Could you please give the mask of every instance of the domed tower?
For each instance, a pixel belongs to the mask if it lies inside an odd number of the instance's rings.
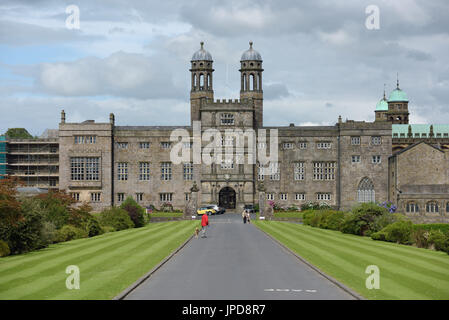
[[[213,62],[211,54],[203,48],[205,42],[200,42],[201,48],[194,53],[191,60],[191,91],[190,95],[191,105],[191,122],[200,120],[200,98],[214,99],[213,84],[213,73],[214,69],[212,68]]]
[[[387,121],[388,104],[388,100],[386,99],[385,88],[384,89],[383,98],[377,103],[375,111],[375,121]]]
[[[397,86],[395,90],[391,92],[388,101],[388,105],[387,120],[395,124],[408,124],[409,122],[408,99],[406,93],[399,88],[399,80],[397,80]]]
[[[241,69],[239,70],[241,73],[241,86],[240,97],[241,99],[252,98],[256,107],[255,118],[255,127],[263,127],[263,101],[262,78],[262,72],[263,72],[261,55],[257,51],[253,49],[253,43],[249,42],[250,48],[243,53],[241,57]]]

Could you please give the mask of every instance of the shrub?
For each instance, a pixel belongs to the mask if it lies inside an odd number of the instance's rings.
[[[312,210],[316,210],[320,209],[320,204],[316,203],[308,202],[309,203],[305,203],[301,205],[301,211]]]
[[[44,222],[43,215],[43,210],[40,208],[39,203],[32,198],[23,198],[19,199],[23,218],[16,223],[12,224],[8,224],[2,223],[0,226],[0,238],[6,240],[9,246],[11,253],[13,254],[26,252],[44,247],[49,244],[42,240],[41,236]]]
[[[432,246],[436,249],[434,250],[443,251],[449,253],[449,235],[448,233],[444,233],[440,230],[431,230],[429,233],[429,240],[428,238],[429,245],[434,245]]]
[[[84,230],[87,232],[89,237],[97,236],[102,233],[102,230],[100,224],[96,218],[90,213],[92,209],[89,205],[84,204],[77,208],[71,209],[67,223],[68,224]]]
[[[63,225],[67,224],[70,216],[70,206],[75,203],[71,196],[62,191],[49,191],[48,193],[39,195],[34,198],[38,200],[42,209],[44,210],[44,217],[46,221],[51,221],[55,225],[57,229],[61,228]]]
[[[84,230],[80,228],[78,228],[72,225],[66,225],[57,231],[56,238],[56,242],[63,242],[88,237],[88,233]]]
[[[372,225],[372,229],[375,233],[376,232],[381,230],[390,224],[394,223],[398,221],[405,221],[409,219],[405,216],[401,214],[397,213],[386,213],[386,212],[384,214],[375,217]]]
[[[134,224],[130,218],[126,210],[116,207],[112,207],[112,208],[104,210],[99,214],[99,222],[102,227],[106,226],[113,227],[117,231],[135,227]]]
[[[103,226],[102,229],[103,233],[107,233],[114,232],[117,230],[114,227],[110,226]]]
[[[257,202],[254,206],[254,208],[255,212],[259,212],[259,205]]]
[[[329,210],[328,212],[331,213],[326,216],[326,229],[336,230],[340,230],[343,223],[345,219],[345,213],[340,211],[333,211]]]
[[[386,232],[382,230],[371,234],[371,238],[374,240],[383,241],[387,241],[386,238]]]
[[[339,230],[342,223],[345,217],[345,213],[343,212],[327,209],[321,210],[307,210],[303,212],[303,223],[310,226],[322,228],[326,229]]]
[[[372,239],[377,240],[382,240],[390,242],[394,242],[402,244],[412,244],[411,238],[412,226],[412,221],[399,221],[385,227],[385,228],[378,232],[372,234]]]
[[[167,203],[163,203],[160,210],[164,212],[169,212],[173,211],[173,205],[171,203],[165,202]]]
[[[449,223],[436,223],[434,224],[416,224],[413,226],[414,230],[421,229],[428,231],[435,230],[439,230],[444,233],[449,233]]]
[[[411,235],[412,239],[412,241],[417,247],[422,248],[428,248],[430,244],[429,241],[430,232],[426,230],[422,229],[415,229],[417,230],[413,230]]]
[[[8,256],[10,254],[10,250],[8,245],[5,241],[1,240],[0,241],[0,257]]]
[[[54,224],[48,221],[44,221],[42,225],[40,238],[43,246],[46,246],[53,243],[54,242],[56,238],[57,232],[56,228]]]
[[[345,218],[341,225],[341,232],[348,233],[358,235],[369,235],[374,232],[379,231],[375,223],[381,216],[390,214],[388,209],[381,207],[374,203],[363,203],[352,209],[351,213],[345,216]]]
[[[134,224],[134,227],[140,227],[144,226],[145,223],[144,216],[145,209],[139,205],[138,204],[132,197],[127,197],[125,201],[121,204],[120,208],[126,211]]]
[[[103,233],[103,230],[98,221],[98,220],[93,217],[91,218],[93,219],[89,219],[86,224],[85,227],[86,232],[87,232],[89,237],[93,237],[99,235]]]
[[[397,208],[392,202],[388,201],[389,202],[385,201],[387,202],[383,202],[379,205],[384,208],[385,208],[391,213],[395,213]]]

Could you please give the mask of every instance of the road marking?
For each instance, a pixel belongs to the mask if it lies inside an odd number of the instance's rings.
[[[315,293],[318,291],[314,289],[305,289],[307,290],[299,289],[264,289],[265,292],[299,292]]]

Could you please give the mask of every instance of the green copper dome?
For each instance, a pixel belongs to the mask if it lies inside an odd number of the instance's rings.
[[[385,98],[383,98],[377,103],[375,111],[388,111],[388,104]]]
[[[388,102],[407,102],[409,101],[406,93],[400,89],[398,88],[397,88],[393,91],[392,91],[389,97]]]

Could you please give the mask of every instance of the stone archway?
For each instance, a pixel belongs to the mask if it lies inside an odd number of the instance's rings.
[[[236,207],[236,193],[234,189],[230,187],[225,187],[220,190],[219,195],[219,206],[224,208],[227,209],[235,209]]]

